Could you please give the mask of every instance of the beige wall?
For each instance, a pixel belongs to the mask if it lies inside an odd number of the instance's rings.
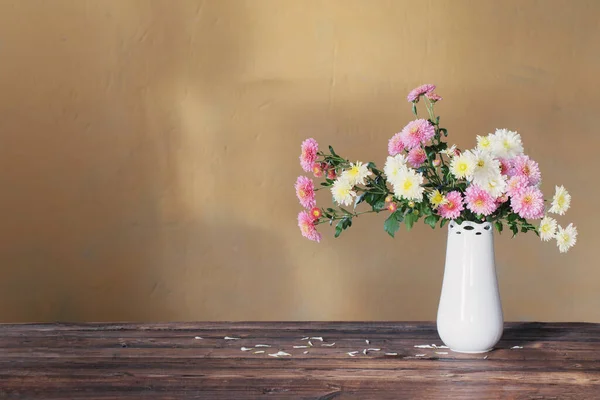
[[[580,227],[580,243],[566,256],[531,235],[511,241],[508,234],[496,238],[497,263],[506,320],[600,321],[600,269],[598,265],[597,200],[600,194],[595,173],[599,142],[600,1],[590,1],[210,0],[1,0],[0,9],[0,321],[207,320],[243,319],[264,320],[433,320],[441,284],[446,232],[421,226],[392,240],[382,231],[383,216],[361,218],[337,241],[328,230],[320,246],[300,238],[295,219],[299,209],[293,192],[300,141],[309,135],[349,157],[384,162],[388,138],[411,118],[405,94],[416,84],[434,82],[445,99],[438,108],[454,142],[464,147],[474,145],[474,136],[503,126],[521,132],[528,152],[540,162],[548,195],[556,183],[564,183],[575,198],[568,217]]]

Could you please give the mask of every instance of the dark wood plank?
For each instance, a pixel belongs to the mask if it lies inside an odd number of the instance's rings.
[[[432,323],[294,322],[259,323],[243,322],[124,324],[0,324],[0,398],[23,399],[111,399],[115,398],[164,399],[249,399],[264,398],[345,399],[430,399],[446,398],[469,399],[600,399],[600,324],[568,323],[508,323],[502,340],[494,351],[483,355],[458,354],[442,348],[422,349],[414,345],[442,345]],[[323,337],[324,341],[312,340],[312,348],[293,348],[309,344],[305,337]],[[280,350],[292,355],[278,358],[268,356]],[[256,344],[268,344],[271,348],[256,348]],[[241,347],[255,348],[253,351],[241,351]],[[352,351],[359,351],[354,358],[347,354]],[[381,349],[376,351],[361,352],[369,348]],[[224,340],[225,335],[240,340]]]

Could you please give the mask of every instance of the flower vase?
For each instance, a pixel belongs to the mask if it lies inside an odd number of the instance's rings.
[[[444,275],[437,317],[437,330],[442,341],[453,351],[464,353],[482,353],[490,351],[501,338],[503,331],[503,315],[494,261],[493,229],[489,222],[479,223],[465,221],[461,224],[451,221],[448,228],[448,234]]]

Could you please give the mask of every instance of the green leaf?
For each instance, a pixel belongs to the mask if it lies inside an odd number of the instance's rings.
[[[436,215],[428,215],[424,220],[424,222],[430,226],[433,230],[435,228],[440,217]]]
[[[392,238],[398,230],[400,225],[398,220],[396,216],[397,211],[396,211],[389,216],[384,223],[384,229]]]
[[[508,215],[507,220],[512,223],[512,222],[516,221],[519,217],[517,214],[513,213],[512,213]]]
[[[375,211],[379,211],[385,209],[386,206],[385,199],[377,201],[375,204],[372,205],[372,209]]]
[[[517,235],[518,231],[518,226],[517,228],[516,224],[512,224],[511,223],[510,228],[513,234],[513,238],[514,237]]]
[[[448,221],[448,220],[444,218],[441,219],[440,228],[442,228]]]
[[[495,227],[498,232],[501,233],[503,229],[503,225],[500,221],[496,221],[494,224]]]
[[[344,228],[343,226],[344,222],[344,218],[337,223],[335,230],[335,234],[334,236],[335,238],[339,237],[342,232]]]
[[[406,226],[408,231],[410,231],[415,222],[418,220],[418,216],[411,212],[411,213],[406,214],[404,218],[404,222]]]
[[[354,204],[354,208],[356,208],[359,204],[363,202],[367,193],[368,192],[364,192],[358,196],[357,197]]]
[[[414,101],[412,104],[412,111],[415,116],[417,116],[417,109],[416,104]]]
[[[329,144],[329,149],[331,154],[334,156],[339,157],[335,152],[332,146],[330,145]]]
[[[446,138],[448,135],[447,129],[443,128],[440,128],[439,130],[442,134],[443,132],[443,134]]]

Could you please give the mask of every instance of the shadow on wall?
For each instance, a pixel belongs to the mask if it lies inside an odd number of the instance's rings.
[[[21,38],[17,44],[3,39],[2,58],[11,62],[1,64],[0,132],[4,132],[0,149],[0,186],[5,189],[0,199],[0,209],[4,210],[0,247],[0,322],[43,321],[174,320],[197,316],[218,320],[220,309],[249,310],[256,316],[267,310],[274,297],[284,304],[290,296],[260,284],[259,279],[282,279],[286,269],[271,262],[287,263],[279,239],[263,230],[227,218],[226,210],[215,214],[219,202],[208,184],[205,203],[190,204],[180,193],[194,167],[193,154],[186,154],[189,137],[203,133],[198,130],[182,132],[178,105],[195,91],[205,91],[198,96],[210,97],[235,69],[243,54],[224,27],[221,35],[207,37],[203,32],[204,2],[191,1],[142,3],[90,2],[65,2],[58,4],[34,1],[16,4],[0,17],[0,33],[3,38]],[[231,24],[243,16],[243,11],[232,2],[211,2],[212,15],[227,15]],[[252,301],[234,294],[239,285],[251,286]],[[270,278],[252,272],[250,266],[262,263]],[[234,311],[226,315],[244,317]]]

